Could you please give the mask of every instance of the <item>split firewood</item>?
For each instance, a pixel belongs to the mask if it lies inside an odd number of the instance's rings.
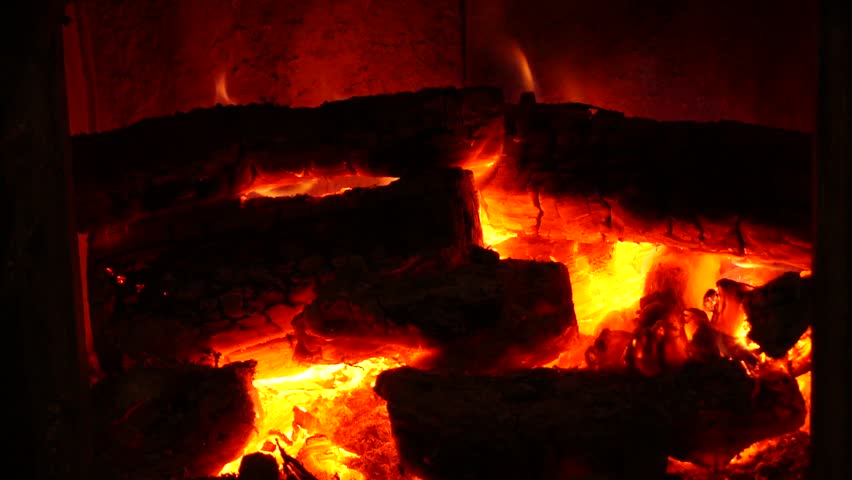
[[[507,108],[507,131],[513,141],[505,142],[505,155],[494,167],[492,174],[480,184],[490,215],[541,235],[590,242],[606,239],[656,243],[719,253],[737,253],[802,266],[810,265],[811,171],[811,138],[810,134],[726,121],[709,123],[685,122],[664,122],[627,117],[620,113],[579,104],[539,104],[529,102]]]
[[[107,377],[93,387],[95,447],[95,464],[101,478],[137,479],[198,477],[215,475],[227,463],[238,458],[254,431],[255,408],[253,398],[255,394],[252,384],[256,362],[240,362],[217,368],[189,365],[164,369],[138,368],[114,377]]]
[[[470,478],[663,478],[668,456],[708,465],[725,464],[739,451],[758,440],[796,430],[803,424],[806,412],[804,401],[795,380],[782,372],[770,372],[752,379],[738,363],[721,358],[709,363],[687,363],[678,373],[647,377],[634,372],[571,371],[536,369],[498,376],[430,373],[407,367],[383,372],[376,381],[375,391],[386,401],[396,444],[406,471],[428,480],[452,480]]]
[[[438,349],[437,356],[429,362],[431,366],[485,371],[542,364],[556,358],[565,342],[572,340],[577,327],[567,269],[560,263],[511,260],[500,260],[495,252],[475,248],[464,261],[444,260],[418,266],[417,271],[383,272],[329,281],[319,287],[316,298],[293,322],[303,352],[314,362],[359,361],[376,355],[378,350],[388,345],[421,346]]]
[[[78,225],[82,232],[101,225],[193,203],[236,197],[243,191],[269,177],[274,179],[360,173],[365,175],[398,176],[427,168],[457,165],[502,143],[502,93],[498,88],[427,88],[419,92],[371,96],[327,103],[315,108],[293,108],[271,105],[219,106],[161,118],[150,119],[110,132],[75,136],[71,139]]]
[[[316,286],[330,274],[344,276],[344,270],[358,276],[360,271],[392,268],[429,255],[461,255],[471,246],[483,242],[471,173],[458,169],[443,169],[400,180],[383,187],[350,190],[344,194],[324,197],[264,198],[246,201],[223,201],[149,217],[96,232],[89,237],[88,289],[94,338],[103,369],[118,372],[126,360],[198,361],[201,357],[248,347],[272,339],[283,339],[290,331],[290,320],[314,297]]]

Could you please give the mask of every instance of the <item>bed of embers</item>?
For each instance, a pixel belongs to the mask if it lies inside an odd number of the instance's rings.
[[[378,479],[565,478],[804,478],[809,461],[810,348],[809,140],[805,134],[732,123],[697,124],[634,119],[586,105],[506,104],[496,89],[437,90],[347,100],[308,110],[258,105],[212,108],[144,122],[121,130],[73,138],[79,217],[87,237],[86,268],[98,466],[104,478]]]

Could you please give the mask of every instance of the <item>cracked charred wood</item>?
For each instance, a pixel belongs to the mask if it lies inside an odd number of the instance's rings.
[[[432,171],[413,178],[407,176],[385,187],[358,189],[327,197],[262,198],[246,201],[226,200],[153,216],[99,230],[89,236],[88,289],[95,347],[105,371],[120,371],[126,361],[197,361],[202,357],[249,346],[273,338],[283,339],[290,330],[290,319],[313,298],[316,285],[341,265],[353,272],[358,263],[375,270],[442,252],[446,255],[459,255],[473,245],[481,245],[482,237],[471,173],[456,168]],[[292,350],[286,341],[277,345],[284,350]]]
[[[240,362],[217,368],[189,365],[164,369],[138,368],[115,377],[107,377],[93,387],[95,420],[96,466],[102,475],[96,478],[114,478],[137,479],[199,477],[215,475],[226,464],[239,456],[254,430],[255,412],[253,398],[255,394],[252,384],[255,368],[255,362]]]
[[[743,306],[747,319],[751,327],[748,334],[750,339],[761,346],[762,351],[774,358],[781,358],[795,345],[811,324],[810,307],[809,303],[812,297],[810,278],[802,278],[799,274],[790,272],[784,274],[762,286],[754,288],[745,299]]]
[[[712,252],[734,253],[805,266],[810,265],[811,137],[804,133],[725,121],[713,123],[665,122],[626,117],[619,113],[578,104],[526,104],[508,107],[506,154],[480,182],[490,215],[523,226],[524,231],[587,242],[605,239],[659,243]]]
[[[637,373],[578,370],[535,369],[498,376],[429,373],[405,367],[381,373],[374,389],[386,402],[396,443],[405,470],[427,480],[452,480],[470,478],[663,478],[668,456],[709,465],[726,463],[739,451],[758,440],[796,430],[803,424],[806,412],[804,401],[795,380],[787,375],[752,378],[735,362],[721,359],[705,364],[688,363],[677,373],[648,378]]]
[[[498,88],[428,89],[417,92],[372,96],[327,103],[315,108],[293,108],[271,105],[219,106],[161,118],[149,119],[115,131],[72,137],[77,217],[81,231],[180,205],[225,198],[234,198],[267,175],[277,178],[348,173],[396,177],[426,168],[456,165],[502,141],[503,117],[502,93]]]
[[[303,355],[315,362],[357,361],[377,355],[377,350],[389,345],[420,346],[437,349],[436,356],[428,362],[430,367],[485,371],[529,366],[553,360],[558,356],[562,343],[572,341],[577,327],[567,269],[559,263],[499,259],[495,251],[474,248],[464,259],[441,259],[411,266],[407,269],[337,278],[320,285],[316,298],[293,322]]]

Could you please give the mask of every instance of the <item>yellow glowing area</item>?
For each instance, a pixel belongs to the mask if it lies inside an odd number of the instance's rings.
[[[625,309],[636,304],[642,296],[646,276],[653,264],[653,260],[662,247],[649,243],[616,242],[613,246],[610,260],[601,264],[584,256],[575,256],[575,266],[568,268],[571,272],[573,296],[579,329],[582,334],[594,334],[597,326],[608,313]]]
[[[480,221],[482,227],[484,244],[488,247],[495,247],[501,243],[511,238],[517,237],[517,233],[493,225],[487,213],[482,206],[479,207]],[[501,254],[501,258],[505,258],[505,254]]]
[[[369,390],[380,372],[404,365],[401,359],[381,358],[369,359],[353,364],[314,365],[289,375],[258,378],[253,383],[257,391],[257,434],[250,441],[243,454],[265,451],[276,456],[273,445],[278,444],[291,456],[298,459],[314,475],[347,480],[365,479],[364,475],[346,464],[350,460],[360,456],[334,443],[335,435],[353,433],[336,431],[335,423],[342,410],[348,408],[344,403],[337,404],[341,398],[354,391],[368,391],[369,395],[359,402],[359,416],[364,417],[367,423],[370,412],[385,415],[383,402]],[[220,475],[238,472],[241,458],[223,466]]]

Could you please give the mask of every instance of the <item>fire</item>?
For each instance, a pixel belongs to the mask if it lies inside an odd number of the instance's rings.
[[[278,448],[299,461],[318,478],[361,479],[391,477],[366,470],[377,464],[395,466],[398,458],[372,457],[392,443],[385,404],[370,390],[378,374],[385,370],[416,363],[423,351],[399,349],[396,355],[371,358],[354,364],[310,365],[297,364],[286,359],[288,339],[275,337],[257,345],[244,345],[223,356],[229,361],[257,359],[256,434],[245,448],[244,454],[260,451],[278,456]],[[650,273],[663,262],[676,261],[684,270],[682,300],[687,307],[703,308],[705,293],[722,278],[757,286],[781,274],[787,267],[726,255],[689,252],[651,243],[612,242],[582,243],[568,239],[542,236],[504,214],[513,210],[513,201],[526,202],[528,198],[508,198],[501,192],[481,188],[479,214],[485,243],[502,257],[558,262],[566,265],[570,274],[575,311],[581,337],[594,340],[603,328],[625,329],[638,310],[640,298],[648,294]],[[357,175],[318,176],[306,171],[275,175],[260,175],[240,195],[244,199],[260,196],[276,197],[302,195],[321,196],[340,194],[352,189],[387,185],[397,179],[390,177],[369,177]],[[472,160],[464,167],[474,172],[478,185],[499,167],[498,155]],[[747,350],[759,348],[748,339],[749,325],[743,312],[738,310],[732,335]],[[810,355],[810,335],[808,331],[791,351],[788,358],[774,363],[783,366]],[[584,366],[574,349],[549,366]],[[796,377],[800,389],[808,399],[810,391],[810,372]],[[740,455],[744,458],[772,443],[772,439],[751,446]],[[221,475],[238,472],[240,458],[222,467]],[[773,363],[760,355],[760,365]]]
[[[387,418],[383,402],[370,391],[379,372],[404,365],[405,353],[396,358],[373,358],[354,364],[314,365],[304,368],[296,373],[258,378],[253,382],[258,393],[256,426],[258,434],[249,443],[244,454],[260,451],[271,453],[276,450],[271,446],[280,445],[288,455],[297,459],[318,478],[364,479],[365,475],[347,465],[361,456],[335,443],[340,439],[352,439],[356,433],[336,428],[341,418],[351,413],[352,406],[357,407],[357,416],[362,418],[363,427],[371,427],[376,418]],[[220,475],[237,473],[241,458],[223,466]],[[390,438],[380,439],[390,443]]]
[[[217,78],[215,82],[215,103],[225,105],[236,105],[236,102],[232,100],[228,93],[227,88],[227,83],[226,74],[222,72]]]
[[[520,75],[522,88],[528,92],[535,92],[536,87],[534,79],[527,56],[516,41],[511,41],[509,47],[510,55],[513,60]]]

